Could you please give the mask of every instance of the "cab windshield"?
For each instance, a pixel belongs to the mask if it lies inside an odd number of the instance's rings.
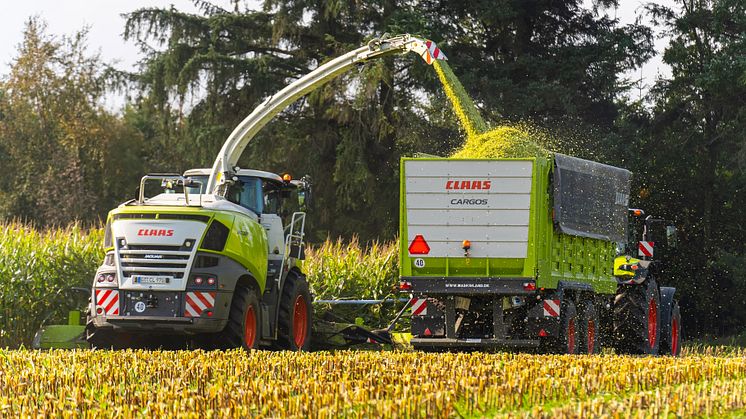
[[[201,183],[198,185],[192,186],[186,188],[189,195],[190,194],[203,194],[205,193],[209,176],[205,175],[195,175],[193,176],[189,176],[193,181]]]
[[[232,184],[229,188],[226,197],[229,201],[248,209],[258,215],[262,214],[263,208],[262,183],[261,179],[248,176],[239,176],[237,181]]]

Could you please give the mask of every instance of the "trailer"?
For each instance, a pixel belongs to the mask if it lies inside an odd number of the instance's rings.
[[[558,353],[597,353],[605,345],[614,345],[619,352],[656,354],[661,350],[678,355],[680,328],[671,337],[671,317],[679,309],[673,300],[674,288],[659,288],[650,268],[651,261],[635,259],[623,253],[628,239],[628,210],[631,173],[627,170],[556,153],[551,157],[492,159],[403,158],[401,162],[400,247],[400,290],[411,296],[411,343],[416,349],[431,350],[475,349],[484,350],[515,348]]]

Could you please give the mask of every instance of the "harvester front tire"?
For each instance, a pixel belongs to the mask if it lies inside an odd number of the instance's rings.
[[[641,285],[625,285],[616,296],[614,304],[614,336],[616,353],[623,354],[658,355],[660,343],[660,297],[656,282],[653,278],[649,278]]]
[[[259,302],[256,291],[252,288],[244,285],[237,285],[234,294],[232,301],[228,324],[226,327],[226,334],[229,340],[234,346],[243,348],[247,350],[257,349],[260,347],[261,329],[261,311]]]
[[[681,349],[681,340],[683,335],[683,331],[681,323],[681,316],[678,302],[674,299],[671,309],[670,323],[666,329],[666,335],[661,337],[660,353],[664,355],[679,356]]]
[[[291,271],[287,277],[282,293],[280,305],[278,338],[279,349],[294,351],[308,351],[311,346],[312,325],[313,313],[312,302],[308,284],[304,276]]]

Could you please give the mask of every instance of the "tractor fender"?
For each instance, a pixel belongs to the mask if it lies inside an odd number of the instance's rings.
[[[671,319],[671,315],[676,288],[672,287],[660,287],[660,320],[661,336],[668,336]]]

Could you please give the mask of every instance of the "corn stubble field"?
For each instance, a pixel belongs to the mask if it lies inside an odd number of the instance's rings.
[[[39,415],[63,417],[159,417],[170,416],[195,417],[453,417],[662,417],[737,414],[746,404],[746,351],[712,354],[690,353],[683,358],[658,357],[537,355],[500,353],[442,354],[360,351],[304,353],[229,350],[225,352],[182,351],[38,351],[0,351],[0,416]]]
[[[607,355],[597,356],[565,356],[518,354],[428,354],[410,351],[349,351],[312,353],[219,351],[56,351],[0,350],[0,418],[33,415],[108,417],[212,416],[321,417],[447,417],[451,416],[556,417],[592,416],[627,417],[741,414],[746,406],[746,351],[687,348],[684,358],[654,358]],[[90,286],[91,274],[100,260],[101,231],[73,227],[42,232],[20,224],[6,224],[0,231],[0,347],[27,345],[43,318],[53,312],[60,322],[67,302],[58,291],[70,286]],[[398,257],[396,241],[364,247],[356,242],[329,241],[309,251],[305,268],[316,294],[324,298],[380,298],[388,294],[396,281]],[[365,316],[369,321],[391,317],[371,309]]]

